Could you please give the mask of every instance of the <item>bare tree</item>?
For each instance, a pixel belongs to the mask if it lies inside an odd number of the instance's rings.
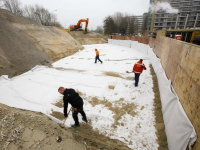
[[[33,5],[25,6],[24,9],[24,16],[35,20],[39,22],[41,22],[42,25],[49,26],[54,26],[61,27],[61,25],[57,20],[57,16],[55,14],[51,13],[46,9],[42,6],[35,4],[36,5],[31,6]]]
[[[113,19],[112,16],[109,16],[104,19],[104,23],[103,27],[104,29],[104,33],[108,35],[114,33],[118,32],[117,31],[116,24],[115,24]]]
[[[103,27],[101,26],[97,26],[96,30],[94,31],[97,33],[103,34]]]
[[[113,18],[114,21],[117,26],[119,26],[121,23],[123,16],[123,14],[119,12],[115,12],[117,13],[114,13]]]
[[[22,9],[25,10],[23,12],[23,16],[25,16],[25,17],[38,21],[40,20],[37,20],[37,15],[35,13],[36,11],[34,6],[32,5],[27,6],[29,5],[24,5],[26,6]]]
[[[4,4],[3,7],[8,10],[17,15],[18,15],[22,16],[23,14],[23,12],[21,8],[22,3],[18,0],[2,0],[3,4]]]

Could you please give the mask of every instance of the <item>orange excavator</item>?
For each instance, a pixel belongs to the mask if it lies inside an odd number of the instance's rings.
[[[77,25],[71,25],[70,27],[70,31],[83,31],[81,26],[81,22],[86,22],[85,29],[85,33],[87,33],[87,29],[89,20],[89,18],[85,19],[82,19],[78,21]]]

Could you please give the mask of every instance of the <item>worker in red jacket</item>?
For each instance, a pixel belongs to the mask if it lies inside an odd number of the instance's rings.
[[[133,68],[133,72],[135,73],[135,87],[139,86],[138,85],[139,79],[140,74],[142,73],[143,69],[146,70],[146,68],[144,64],[142,62],[144,61],[141,59],[136,63],[135,64]]]

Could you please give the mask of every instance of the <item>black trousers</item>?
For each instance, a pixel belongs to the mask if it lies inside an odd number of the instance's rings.
[[[72,113],[72,116],[75,122],[75,125],[79,125],[78,114],[78,113],[82,113],[81,114],[83,118],[86,118],[86,115],[84,111],[83,110],[83,106],[80,107],[76,109],[78,110],[73,112],[75,113]]]
[[[139,78],[140,74],[135,74],[135,86],[138,86],[139,80]]]
[[[97,58],[101,63],[103,62],[99,59],[99,55],[100,54],[96,55],[95,60],[95,64],[97,62]]]

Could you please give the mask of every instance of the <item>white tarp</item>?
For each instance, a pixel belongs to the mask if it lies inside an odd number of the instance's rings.
[[[147,54],[147,52],[149,47],[150,46],[145,44],[139,43],[138,42],[138,46],[137,50],[142,52],[146,54]]]
[[[110,44],[98,44],[94,45],[84,45],[84,50],[62,59],[52,64],[53,67],[37,66],[31,70],[23,74],[10,79],[6,76],[0,76],[0,103],[19,108],[36,111],[40,111],[46,114],[58,123],[60,121],[52,116],[51,115],[52,110],[58,112],[63,113],[63,108],[59,108],[52,104],[62,100],[62,95],[58,93],[58,87],[62,86],[68,88],[72,88],[83,93],[84,109],[93,129],[98,129],[99,133],[104,133],[109,137],[113,139],[117,139],[125,143],[130,148],[134,150],[156,150],[158,147],[155,125],[154,127],[155,121],[153,101],[154,98],[152,78],[149,69],[143,72],[142,76],[140,78],[140,83],[138,87],[134,86],[132,77],[135,75],[131,73],[129,75],[125,70],[132,71],[133,64],[140,58],[147,57],[145,54],[127,47]],[[134,115],[131,114],[129,110],[124,109],[125,113],[123,113],[115,126],[113,125],[116,121],[114,116],[118,114],[99,102],[94,107],[91,103],[93,98],[98,99],[98,101],[108,101],[113,108],[129,108],[132,103],[134,103]],[[100,58],[103,62],[103,64],[100,63],[94,64],[95,48],[99,49],[100,54]],[[68,127],[75,122],[70,114],[64,125]],[[114,73],[122,77],[113,77],[106,74],[110,72]],[[149,60],[145,60],[145,66],[150,65]],[[82,122],[80,114],[78,119]],[[108,87],[113,85],[114,89]],[[68,110],[72,106],[68,105]]]
[[[138,47],[138,41],[131,41],[131,47],[132,49],[136,49],[137,51]]]
[[[125,46],[129,48],[130,48],[131,44],[131,40],[124,40],[124,45],[122,46]]]
[[[112,44],[113,39],[112,41],[112,39],[108,39],[108,44]]]
[[[131,47],[131,40],[118,40],[108,39],[108,44],[112,44],[116,45],[125,46],[129,48]]]
[[[120,41],[119,44],[120,46],[124,46],[124,44],[125,40],[118,40]]]
[[[112,44],[117,45],[119,45],[120,41],[121,40],[112,40]]]

